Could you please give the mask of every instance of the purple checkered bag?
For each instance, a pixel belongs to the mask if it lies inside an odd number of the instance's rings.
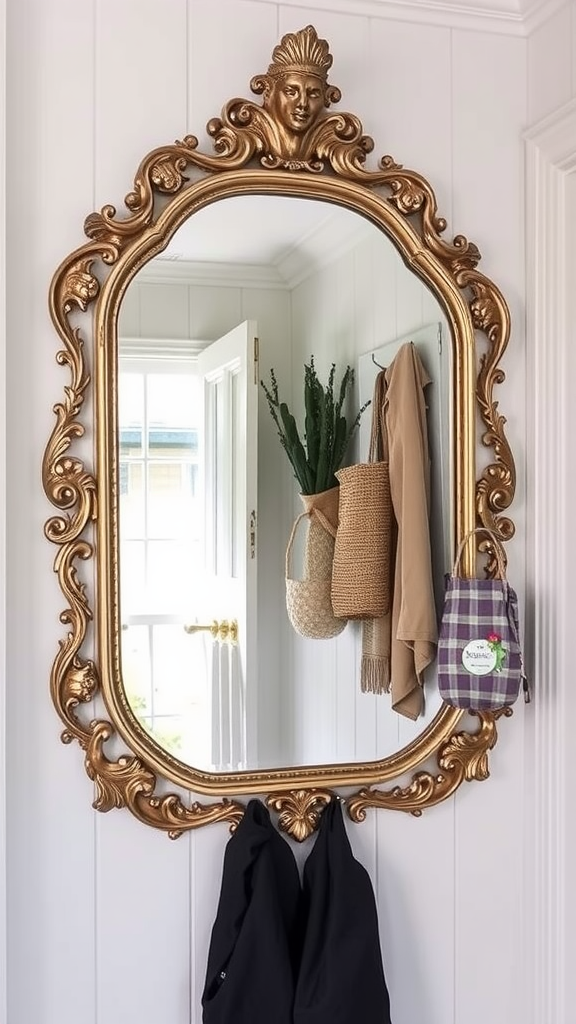
[[[529,693],[524,671],[519,635],[518,606],[517,595],[506,579],[504,555],[499,540],[489,531],[479,527],[471,533],[484,532],[492,538],[500,579],[464,579],[457,575],[463,549],[471,534],[464,538],[457,553],[452,574],[446,577],[446,591],[438,644],[438,684],[440,695],[446,703],[458,708],[470,710],[497,709],[515,703],[522,684],[527,701]]]

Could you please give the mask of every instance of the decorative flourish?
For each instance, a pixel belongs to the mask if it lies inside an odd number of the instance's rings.
[[[226,799],[206,806],[196,802],[187,808],[176,794],[169,794],[163,797],[155,797],[156,776],[135,756],[122,756],[114,763],[105,756],[103,745],[115,732],[108,722],[96,721],[90,724],[90,735],[86,753],[86,769],[96,788],[95,809],[103,811],[127,806],[138,819],[144,823],[166,831],[171,839],[178,838],[185,831],[218,821],[225,821],[229,823],[233,832],[246,810],[242,804]]]
[[[436,774],[426,771],[417,772],[406,787],[396,786],[388,790],[362,789],[346,799],[346,806],[351,819],[357,822],[365,820],[367,807],[404,810],[417,817],[422,814],[422,810],[445,800],[465,781],[484,781],[489,777],[488,760],[488,751],[493,748],[497,740],[496,720],[503,715],[509,717],[513,710],[507,707],[493,711],[473,712],[480,719],[480,727],[476,733],[460,732],[454,734],[438,753],[438,764],[440,771]]]
[[[293,791],[277,794],[270,794],[266,801],[268,807],[279,813],[278,825],[280,829],[299,842],[305,841],[318,827],[322,811],[332,798],[334,794],[329,790],[322,790],[313,788]]]
[[[339,89],[327,81],[333,60],[327,43],[311,26],[283,37],[266,72],[251,79],[251,90],[263,103],[233,98],[207,126],[214,152],[202,153],[193,135],[151,151],[141,162],[121,213],[110,203],[87,217],[84,227],[88,241],[68,256],[55,273],[50,292],[50,313],[63,346],[55,358],[69,373],[62,400],[54,406],[55,423],[45,450],[42,473],[45,492],[57,512],[46,522],[45,536],[58,547],[54,565],[66,605],[59,618],[67,630],[58,645],[51,676],[51,696],[64,727],[62,741],[76,740],[85,752],[86,769],[96,788],[95,808],[127,807],[138,819],[174,836],[212,821],[227,821],[233,829],[243,814],[243,806],[226,798],[212,804],[185,806],[177,795],[155,796],[157,779],[143,755],[105,756],[105,743],[117,739],[114,723],[95,720],[88,710],[101,689],[111,718],[131,722],[119,684],[104,673],[120,673],[118,648],[113,649],[113,667],[101,657],[104,639],[96,636],[96,654],[85,649],[92,622],[92,590],[82,578],[104,536],[117,534],[117,485],[114,454],[109,465],[111,482],[98,478],[77,450],[85,431],[85,400],[98,405],[101,422],[107,423],[115,394],[114,368],[95,395],[88,367],[95,352],[114,352],[119,295],[132,275],[196,208],[229,195],[262,193],[318,196],[360,212],[391,236],[406,260],[437,293],[452,312],[456,357],[473,355],[475,331],[485,338],[478,365],[475,398],[484,427],[482,442],[494,454],[478,480],[462,483],[467,471],[459,461],[455,472],[459,508],[463,493],[475,493],[474,517],[504,542],[514,536],[514,524],[507,514],[515,493],[515,466],[494,391],[505,379],[500,362],[508,343],[510,326],[506,303],[496,286],[476,270],[481,254],[462,234],[445,240],[446,221],[439,215],[434,191],[423,177],[384,155],[373,170],[365,164],[375,145],[353,113],[327,111],[342,98]],[[401,775],[414,771],[436,748],[439,771],[417,771],[408,784],[384,791],[362,787],[346,801],[351,818],[362,821],[368,805],[401,809],[415,814],[449,796],[465,780],[488,777],[487,751],[496,743],[495,719],[511,710],[481,714],[479,731],[450,733],[455,726],[454,711],[445,707],[406,756]],[[313,831],[334,785],[374,784],[387,763],[381,768],[362,764],[239,774],[221,779],[190,770],[187,784],[200,783],[202,792],[262,792],[265,784],[285,791],[269,795],[268,804],[280,812],[280,826],[300,841]],[[106,577],[99,563],[98,589],[115,619],[118,612],[118,551],[112,546]],[[456,393],[464,409],[456,431],[473,430],[475,397]],[[489,576],[498,570],[489,538],[480,543]],[[166,777],[180,781],[166,754]],[[87,362],[83,328],[92,348]],[[90,326],[90,317],[100,326],[98,339]],[[148,750],[144,737],[137,749]],[[114,690],[118,700],[105,699]]]
[[[510,320],[507,306],[501,294],[494,284],[478,273],[462,274],[462,286],[469,286],[472,292],[470,307],[474,327],[485,334],[489,346],[487,351],[481,355],[477,384],[477,399],[482,419],[486,426],[482,439],[483,446],[494,449],[495,461],[484,468],[477,486],[477,511],[481,523],[492,531],[501,541],[509,541],[515,533],[515,527],[509,516],[502,514],[510,507],[515,493],[516,483],[515,465],[510,446],[505,434],[506,419],[498,411],[498,403],[493,398],[494,385],[504,383],[505,375],[500,365],[500,360],[508,344],[510,329]],[[491,554],[485,573],[493,578],[497,572],[497,561],[489,540],[484,540],[479,548]]]

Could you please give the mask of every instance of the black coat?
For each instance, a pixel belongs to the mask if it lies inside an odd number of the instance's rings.
[[[301,890],[296,862],[290,847],[271,823],[269,812],[260,801],[251,800],[241,821],[226,848],[220,897],[210,943],[205,987],[202,999],[204,1024],[292,1024],[295,970],[300,947],[298,925]]]
[[[353,856],[344,825],[340,803],[335,798],[324,810],[315,844],[305,864],[302,890],[295,859],[289,846],[272,824],[266,807],[257,800],[250,801],[245,814],[226,849],[220,899],[211,938],[205,987],[202,999],[204,1024],[390,1024],[390,1004],[382,966],[375,899],[368,873]]]
[[[293,1024],[391,1024],[389,998],[382,965],[375,898],[369,875],[363,866],[354,858],[345,829],[340,802],[334,798],[323,812],[315,845],[305,864],[303,884],[303,947],[296,989]]]

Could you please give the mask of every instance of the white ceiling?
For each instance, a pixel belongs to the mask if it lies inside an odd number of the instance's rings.
[[[274,196],[259,195],[232,197],[201,209],[180,227],[165,250],[156,259],[156,263],[185,261],[207,264],[231,264],[258,265],[277,268],[297,254],[300,259],[312,254],[317,250],[319,234],[325,239],[335,230],[339,240],[354,236],[365,229],[365,222],[355,213],[320,201]]]
[[[334,207],[318,202],[269,196],[242,196],[222,200],[199,211],[180,227],[166,249],[157,259],[183,260],[211,263],[236,263],[277,265],[293,247],[306,245],[306,239],[335,215]],[[337,211],[347,220],[353,215],[344,210]]]

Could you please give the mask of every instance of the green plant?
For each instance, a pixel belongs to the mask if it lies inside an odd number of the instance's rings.
[[[364,403],[349,428],[343,409],[347,394],[354,381],[354,372],[348,365],[341,380],[336,401],[334,391],[336,365],[332,364],[326,386],[319,381],[312,356],[304,368],[304,403],[305,415],[303,440],[300,434],[295,418],[290,412],[286,403],[280,401],[277,382],[274,370],[270,369],[270,387],[261,381],[272,417],[276,425],[280,441],[289,459],[303,494],[316,494],[336,486],[338,482],[334,474],[342,465],[349,443],[360,422],[361,415],[371,402]]]

